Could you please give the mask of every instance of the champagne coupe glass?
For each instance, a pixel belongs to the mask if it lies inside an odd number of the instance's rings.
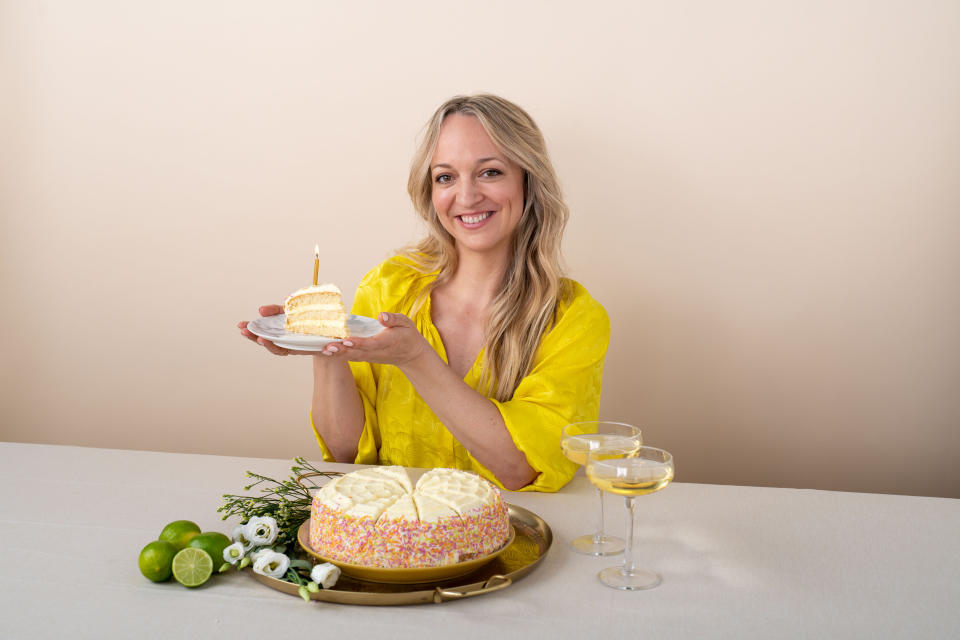
[[[637,567],[633,559],[635,502],[636,497],[661,490],[671,482],[674,476],[673,456],[666,451],[652,447],[642,446],[631,458],[598,450],[590,452],[586,465],[587,477],[599,488],[624,496],[628,513],[627,542],[622,566],[615,566],[604,569],[597,575],[602,582],[610,587],[626,590],[639,590],[653,588],[660,584],[661,576],[655,572]]]
[[[562,431],[561,447],[565,456],[576,464],[585,465],[589,451],[602,450],[609,455],[628,456],[636,452],[642,445],[641,430],[637,427],[624,423],[601,421],[589,421],[569,424]],[[604,515],[603,490],[598,488],[599,502],[599,514],[596,533],[578,537],[571,541],[572,548],[581,553],[596,556],[614,555],[623,552],[624,542],[621,538],[604,535]]]

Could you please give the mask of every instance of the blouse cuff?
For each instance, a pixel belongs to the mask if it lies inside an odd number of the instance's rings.
[[[579,466],[562,456],[560,443],[562,426],[568,423],[561,415],[555,414],[556,420],[551,420],[544,414],[553,412],[538,404],[519,400],[512,400],[506,403],[491,399],[499,411],[515,445],[526,457],[528,463],[538,474],[534,481],[518,490],[521,491],[556,492],[571,480]]]

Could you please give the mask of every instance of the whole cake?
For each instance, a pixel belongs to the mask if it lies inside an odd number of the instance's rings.
[[[448,565],[489,554],[503,546],[510,534],[509,513],[498,489],[479,476],[459,470],[442,468],[430,470],[421,477],[415,487],[403,466],[365,468],[334,479],[317,492],[313,498],[309,529],[311,546],[319,554],[333,560],[371,567],[394,568],[412,568]]]
[[[347,314],[343,304],[341,291],[335,284],[321,284],[303,288],[291,294],[284,302],[285,322],[285,329],[289,332],[322,336],[334,338],[345,338],[350,335],[346,323]]]

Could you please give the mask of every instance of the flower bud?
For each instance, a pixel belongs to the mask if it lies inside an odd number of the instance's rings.
[[[330,563],[323,563],[314,566],[310,574],[312,581],[318,583],[325,589],[330,589],[335,585],[341,574],[341,570],[336,566]]]
[[[246,525],[237,525],[234,529],[231,537],[235,543],[241,543],[244,553],[250,550],[255,546],[246,533]]]
[[[222,556],[223,561],[230,564],[235,564],[244,557],[245,551],[243,544],[240,542],[236,542],[224,548]]]

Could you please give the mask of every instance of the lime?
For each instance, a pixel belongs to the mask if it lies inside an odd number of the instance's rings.
[[[213,562],[209,554],[204,550],[192,547],[188,547],[181,550],[174,556],[172,564],[172,572],[175,579],[186,587],[197,587],[207,582],[213,571]]]
[[[210,555],[215,566],[219,566],[224,562],[223,553],[224,549],[232,543],[231,539],[219,532],[204,532],[193,537],[188,544],[188,547],[192,547],[204,550]]]
[[[200,527],[193,522],[186,520],[180,520],[169,523],[165,526],[160,534],[158,539],[167,541],[173,544],[175,548],[179,550],[185,548],[191,539],[202,531]]]
[[[168,580],[171,575],[171,567],[174,556],[177,552],[176,548],[168,541],[154,541],[146,545],[140,553],[138,562],[141,573],[149,579],[155,582],[162,582]]]

